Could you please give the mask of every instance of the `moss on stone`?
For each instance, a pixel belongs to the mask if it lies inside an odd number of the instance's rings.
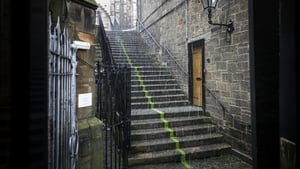
[[[78,121],[79,143],[80,141],[79,148],[79,157],[77,162],[78,166],[78,168],[83,168],[87,169],[92,168],[103,168],[103,153],[104,155],[103,138],[102,129],[103,125],[102,121],[101,121],[95,117],[84,119]],[[86,160],[84,159],[89,159],[91,160]],[[89,168],[84,168],[87,167]]]
[[[92,118],[88,119],[88,122],[90,126],[91,131],[91,135],[92,139],[97,139],[101,137],[102,135],[102,125],[103,125],[102,121],[98,120],[100,119],[95,118]]]

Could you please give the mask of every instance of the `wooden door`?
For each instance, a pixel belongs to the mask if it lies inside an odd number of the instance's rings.
[[[202,73],[202,47],[196,47],[198,48],[194,48],[192,54],[192,61],[193,69],[192,67],[193,73],[192,71],[193,75],[192,81],[193,85],[193,104],[197,106],[203,106],[202,89],[202,78],[203,80]]]

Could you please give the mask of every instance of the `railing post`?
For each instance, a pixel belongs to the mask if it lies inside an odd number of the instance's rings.
[[[101,120],[103,120],[102,111],[102,91],[103,75],[104,73],[99,61],[97,61],[96,66],[96,75],[97,91],[97,113],[96,113],[98,118]]]

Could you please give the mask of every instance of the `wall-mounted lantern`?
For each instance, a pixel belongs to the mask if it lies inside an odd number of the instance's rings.
[[[204,10],[207,9],[208,9],[208,23],[212,25],[226,26],[227,28],[227,32],[232,33],[234,30],[233,21],[230,19],[228,23],[224,24],[226,23],[215,23],[211,20],[212,16],[212,12],[211,10],[216,8],[218,1],[219,0],[201,0],[201,2],[203,6]]]

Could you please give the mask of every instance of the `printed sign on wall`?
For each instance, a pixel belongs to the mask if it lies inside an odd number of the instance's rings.
[[[78,97],[78,108],[91,106],[92,104],[92,93],[85,93],[83,94],[79,94]]]

